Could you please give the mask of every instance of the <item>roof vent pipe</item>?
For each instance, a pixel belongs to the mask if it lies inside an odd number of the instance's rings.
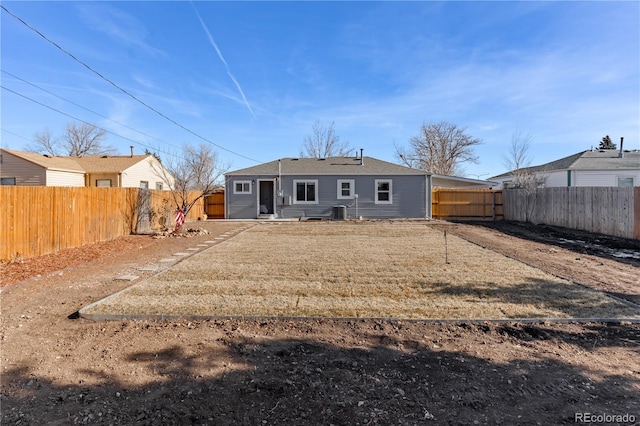
[[[360,165],[363,165],[364,164],[363,159],[363,150],[364,149],[360,148]]]
[[[624,154],[623,149],[623,137],[621,137],[620,140],[620,148],[618,157],[621,158],[623,158]]]
[[[130,146],[131,153],[131,157],[133,157],[134,153],[134,146]]]

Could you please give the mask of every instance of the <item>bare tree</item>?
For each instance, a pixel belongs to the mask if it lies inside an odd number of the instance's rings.
[[[303,146],[300,155],[301,157],[320,158],[325,158],[335,156],[347,156],[352,149],[349,146],[348,142],[343,142],[335,132],[334,121],[328,126],[322,125],[317,119],[312,126],[312,134],[305,137]]]
[[[29,151],[43,153],[51,155],[61,155],[82,157],[88,155],[110,155],[114,154],[118,151],[111,146],[105,144],[106,135],[106,131],[88,123],[75,123],[69,122],[66,126],[62,140],[52,137],[51,133],[48,128],[34,135],[34,143],[25,147]]]
[[[504,158],[504,166],[510,169],[514,179],[509,183],[509,187],[516,188],[524,188],[531,191],[544,185],[546,179],[530,168],[531,158],[529,154],[530,147],[534,137],[530,133],[525,134],[520,131],[515,131],[512,135],[511,143],[508,154]]]
[[[422,124],[419,134],[410,139],[410,145],[408,149],[396,146],[396,154],[406,166],[442,175],[463,175],[462,162],[478,163],[478,158],[473,152],[473,148],[483,142],[479,139],[473,138],[465,133],[465,129],[447,122],[438,122],[440,123]]]
[[[35,141],[24,149],[31,152],[36,152],[46,154],[53,156],[57,155],[56,147],[59,142],[52,136],[51,132],[47,127],[43,131],[37,132],[34,136]]]
[[[531,162],[531,158],[529,152],[530,147],[534,137],[530,134],[524,134],[520,131],[515,131],[512,135],[510,148],[508,153],[504,156],[504,163],[505,167],[517,173],[520,170],[529,166]]]
[[[217,152],[213,150],[211,146],[202,144],[197,147],[187,144],[183,148],[181,155],[171,157],[163,169],[157,170],[157,174],[166,182],[172,182],[170,188],[176,209],[180,209],[186,216],[198,200],[213,192],[217,188],[222,186],[222,175],[231,167],[220,162]],[[172,176],[167,176],[168,171]]]
[[[90,124],[84,123],[79,124],[73,123],[67,123],[65,134],[63,138],[63,149],[67,152],[69,156],[76,156],[81,157],[87,155],[107,155],[115,153],[115,149],[104,144],[106,131]]]
[[[537,199],[539,191],[546,183],[546,177],[539,174],[530,168],[531,159],[529,150],[534,137],[530,134],[524,134],[520,131],[515,131],[512,136],[510,148],[508,153],[504,159],[504,165],[511,170],[514,179],[508,183],[508,189],[517,189],[524,191],[524,195],[521,206],[525,214],[525,221],[531,220],[537,206]]]

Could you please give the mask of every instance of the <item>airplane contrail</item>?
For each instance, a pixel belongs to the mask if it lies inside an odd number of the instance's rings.
[[[200,22],[203,29],[206,33],[208,37],[209,41],[216,51],[218,56],[225,66],[228,75],[236,86],[242,98],[245,105],[248,109],[254,118],[257,118],[247,99],[242,88],[237,80],[231,72],[230,68],[223,56],[213,37],[207,27],[201,16],[196,9],[194,4],[190,0],[190,4],[191,4]]]

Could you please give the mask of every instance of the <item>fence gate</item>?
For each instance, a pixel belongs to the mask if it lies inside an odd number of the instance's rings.
[[[224,191],[220,191],[210,195],[206,197],[205,202],[206,205],[205,210],[209,219],[225,219],[225,195]]]
[[[435,188],[432,192],[432,215],[434,219],[486,220],[503,220],[502,190],[480,189],[476,190],[472,189]]]

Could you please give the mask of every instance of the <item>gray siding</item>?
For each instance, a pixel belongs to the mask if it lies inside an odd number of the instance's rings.
[[[0,166],[0,177],[7,178],[16,178],[16,185],[29,186],[44,186],[47,184],[46,179],[47,174],[45,168],[13,155],[7,152],[2,152],[2,163]]]
[[[347,218],[361,217],[366,218],[425,218],[427,214],[427,184],[425,175],[390,176],[328,175],[313,176],[303,175],[284,175],[280,184],[275,183],[275,190],[281,189],[284,196],[276,198],[276,215],[280,218],[319,217],[330,218],[335,205],[347,205]],[[227,177],[226,195],[227,217],[231,219],[251,219],[257,217],[257,183],[259,179],[275,179],[275,176],[234,176]],[[316,204],[295,204],[295,180],[318,181],[318,199]],[[378,178],[392,180],[392,204],[375,204],[376,190],[375,182]],[[338,199],[338,180],[354,180],[355,192],[358,196],[356,214],[356,199]],[[256,184],[252,185],[251,194],[234,194],[234,181],[255,180]]]
[[[226,178],[225,193],[225,205],[226,213],[225,215],[227,219],[253,219],[257,218],[257,179],[273,179],[273,176],[233,176]],[[254,180],[256,183],[251,186],[251,192],[248,194],[234,194],[234,183],[237,181],[248,181]]]

